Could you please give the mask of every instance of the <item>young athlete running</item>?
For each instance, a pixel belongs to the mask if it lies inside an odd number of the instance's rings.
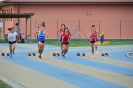
[[[44,31],[44,27],[42,26],[39,33],[38,34],[38,39],[37,37],[38,41],[38,47],[39,53],[39,57],[41,60],[41,56],[43,52],[45,44],[45,39],[46,33]]]
[[[62,51],[62,44],[61,42],[63,33],[64,33],[65,24],[61,24],[61,27],[58,31],[57,29],[57,33],[60,32],[60,45]],[[60,53],[62,54],[63,52]]]
[[[62,53],[63,51],[62,56],[65,57],[65,55],[68,51],[69,45],[69,40],[71,36],[71,35],[68,28],[66,27],[65,26],[64,32],[62,36],[61,44],[62,46]]]
[[[12,53],[15,54],[14,51],[16,47],[16,38],[17,40],[19,35],[17,34],[18,33],[13,31],[15,30],[14,27],[11,28],[8,28],[8,29],[10,32],[8,34],[9,45],[10,53],[10,58],[12,58]]]
[[[97,53],[98,55],[98,45],[97,47],[98,43],[97,45],[99,33],[95,28],[95,25],[91,25],[93,26],[90,28],[92,28],[90,32],[90,40],[92,51],[92,59],[94,56],[94,45]]]

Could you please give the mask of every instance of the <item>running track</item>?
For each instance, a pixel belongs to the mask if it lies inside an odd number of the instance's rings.
[[[76,48],[72,47],[69,49],[69,53],[67,53],[66,58],[60,57],[62,56],[57,56],[53,57],[52,54],[54,52],[60,52],[60,48],[59,47],[46,45],[44,52],[41,59],[38,58],[37,47],[37,44],[17,44],[17,48],[15,54],[12,58],[5,56],[4,57],[0,56],[0,74],[3,74],[28,88],[133,88],[133,59],[126,57],[125,54],[132,51],[133,53],[133,45],[117,46],[100,46],[99,49],[99,54],[96,54],[94,58],[93,59],[91,58],[90,47],[78,47]],[[9,51],[8,46],[8,44],[0,44],[0,52],[4,52],[6,53]],[[80,57],[76,56],[77,51],[78,52],[82,53],[86,53],[86,57]],[[37,56],[33,57],[29,57],[27,56],[29,52],[37,54]],[[105,52],[109,52],[109,56],[103,57],[100,54]]]

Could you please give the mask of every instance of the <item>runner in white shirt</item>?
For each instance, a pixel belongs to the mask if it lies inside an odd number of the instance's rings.
[[[10,56],[11,54],[10,58],[12,58],[12,53],[15,54],[14,51],[16,47],[16,38],[19,36],[17,32],[14,32],[15,28],[14,30],[14,27],[10,28],[7,29],[10,31],[8,34],[9,45],[10,51]]]

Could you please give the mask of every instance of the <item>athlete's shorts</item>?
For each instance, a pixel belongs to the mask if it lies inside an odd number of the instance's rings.
[[[90,41],[90,43],[95,43],[97,41]]]
[[[45,43],[45,41],[40,41],[41,43]],[[38,42],[39,42],[39,41],[38,40]]]
[[[68,43],[62,43],[62,45],[65,44],[65,45],[69,45],[69,41]]]
[[[62,38],[60,38],[60,43],[62,40]]]
[[[10,44],[16,43],[16,41],[9,41],[9,45]]]
[[[94,43],[99,41],[90,41],[90,43]]]

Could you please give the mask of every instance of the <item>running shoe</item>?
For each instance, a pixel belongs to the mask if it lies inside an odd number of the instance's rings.
[[[38,57],[41,59],[41,56]]]
[[[92,55],[92,58],[94,58],[94,55]]]
[[[10,57],[11,59],[12,57],[12,53]]]
[[[14,49],[12,53],[15,54],[14,51]]]
[[[61,56],[65,58],[65,55],[64,54]]]
[[[98,50],[96,50],[97,55],[98,54]]]

